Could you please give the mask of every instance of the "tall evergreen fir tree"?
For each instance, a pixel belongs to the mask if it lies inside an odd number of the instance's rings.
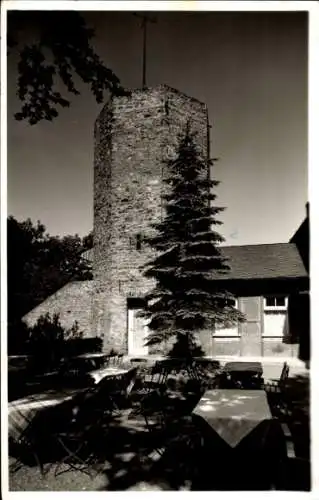
[[[205,329],[213,329],[217,327],[230,327],[244,320],[244,316],[234,307],[231,294],[220,287],[216,274],[226,273],[230,270],[218,246],[225,239],[212,228],[222,223],[215,217],[224,209],[213,205],[216,196],[211,190],[220,183],[215,180],[211,180],[208,173],[213,160],[204,159],[196,148],[194,136],[187,130],[185,136],[181,138],[175,159],[168,161],[168,176],[164,181],[168,187],[163,198],[166,210],[165,216],[160,223],[152,225],[154,233],[145,240],[155,251],[156,257],[146,264],[143,270],[146,277],[155,279],[155,286],[145,297],[145,307],[141,314],[146,319],[150,332],[146,341],[149,346],[159,344],[173,338],[176,342],[170,354],[184,357],[197,355],[199,351],[195,339],[196,332]]]

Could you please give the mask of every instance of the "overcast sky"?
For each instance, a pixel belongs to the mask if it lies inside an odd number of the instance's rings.
[[[307,195],[307,13],[297,12],[224,13],[218,12],[183,13],[164,12],[156,13],[157,23],[150,25],[148,39],[147,86],[164,83],[200,100],[207,104],[211,123],[212,155],[220,158],[213,171],[214,177],[222,182],[217,191],[219,204],[228,208],[221,216],[224,223],[220,230],[228,244],[268,243],[288,241],[304,217]],[[93,227],[93,124],[103,105],[98,105],[85,87],[81,85],[81,96],[71,97],[71,107],[62,111],[53,123],[41,122],[34,126],[14,120],[13,113],[19,109],[19,103],[15,95],[16,69],[16,58],[9,56],[8,61],[8,212],[20,220],[30,217],[35,221],[40,218],[50,234],[87,234]],[[125,87],[139,88],[142,80],[142,34],[138,19],[129,12],[92,12],[85,14],[87,21],[96,31],[94,46],[107,65],[116,73]]]

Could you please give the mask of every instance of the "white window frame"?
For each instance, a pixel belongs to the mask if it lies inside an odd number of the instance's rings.
[[[271,295],[267,296],[264,296],[263,298],[263,302],[264,310],[265,312],[270,311],[268,312],[275,311],[287,311],[288,305],[288,298],[287,296],[279,295]],[[268,306],[267,303],[267,298],[271,298],[269,297],[280,298],[284,297],[285,303],[282,307],[282,305],[278,306],[276,305]]]
[[[272,297],[277,298],[277,297],[282,298],[284,297],[285,301],[285,305],[276,306],[278,305],[267,306],[266,300],[267,296],[263,297],[264,309],[264,329],[262,337],[268,340],[274,340],[281,341],[284,336],[284,332],[282,332],[278,335],[277,333],[270,333],[269,331],[265,331],[266,326],[267,316],[268,315],[279,313],[282,313],[285,317],[284,321],[288,321],[288,296],[276,294],[273,295],[268,295],[268,297]]]

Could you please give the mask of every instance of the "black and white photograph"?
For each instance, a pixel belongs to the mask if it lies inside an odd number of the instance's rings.
[[[182,2],[85,2],[8,2],[2,4],[2,41],[6,60],[5,107],[5,175],[2,179],[2,269],[7,293],[1,307],[3,364],[2,411],[2,469],[9,492],[140,491],[313,492],[310,374],[312,354],[310,299],[310,219],[313,203],[309,190],[309,90],[310,2],[264,2],[244,2],[251,8],[240,9],[241,2]]]

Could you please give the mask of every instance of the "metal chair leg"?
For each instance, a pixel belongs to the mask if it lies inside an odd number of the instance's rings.
[[[57,465],[54,473],[55,477],[63,473],[71,470],[75,470],[83,472],[87,474],[91,477],[91,473],[83,468],[88,466],[87,462],[82,459],[78,455],[82,448],[84,447],[85,443],[80,443],[77,448],[77,449],[72,451],[68,447],[60,437],[56,438],[60,444],[67,454]],[[59,470],[63,464],[68,465],[68,468],[64,470]],[[74,458],[77,463],[71,463]]]

